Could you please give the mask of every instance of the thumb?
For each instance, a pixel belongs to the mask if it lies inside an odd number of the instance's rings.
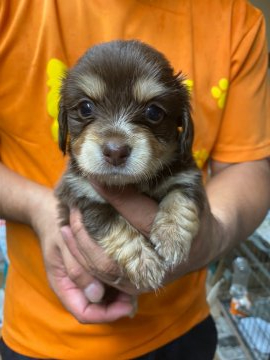
[[[94,280],[84,289],[84,293],[88,300],[93,303],[97,303],[101,302],[104,296],[105,292],[105,287],[103,283],[96,279],[92,279]]]
[[[105,292],[105,288],[104,284],[90,274],[90,270],[81,254],[77,251],[78,259],[74,255],[74,251],[72,255],[67,245],[75,241],[75,240],[69,227],[61,227],[61,233],[64,239],[63,245],[61,247],[62,259],[67,273],[70,278],[77,286],[83,290],[86,297],[89,301],[93,303],[97,303],[101,301],[103,297]]]

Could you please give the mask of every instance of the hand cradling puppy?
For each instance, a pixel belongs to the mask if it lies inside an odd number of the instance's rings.
[[[161,53],[149,46],[138,41],[114,41],[95,46],[89,50],[67,74],[62,84],[59,117],[59,142],[61,150],[70,156],[68,167],[55,191],[59,201],[61,224],[66,226],[69,222],[69,212],[72,207],[76,207],[81,211],[84,225],[91,236],[119,266],[123,274],[138,288],[158,289],[162,284],[166,273],[187,259],[192,241],[198,232],[200,215],[204,205],[204,190],[200,171],[196,166],[192,156],[193,126],[190,112],[189,93],[183,82],[183,76],[175,74],[169,63]],[[124,187],[131,184],[158,202],[159,208],[148,239],[127,222],[116,210],[97,193],[91,183],[91,179],[105,185]]]

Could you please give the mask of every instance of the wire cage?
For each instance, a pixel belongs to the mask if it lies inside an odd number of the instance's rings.
[[[270,235],[270,217],[269,214],[262,226],[264,228],[259,228],[249,239],[236,248],[224,259],[223,268],[223,274],[227,272],[219,294],[219,301],[222,307],[222,311],[232,325],[246,355],[246,359],[259,360],[270,360],[270,243],[269,239]],[[251,305],[247,312],[243,315],[236,315],[231,312],[231,296],[229,291],[231,283],[233,268],[233,261],[237,256],[244,257],[248,262],[251,269],[248,285],[248,295]]]

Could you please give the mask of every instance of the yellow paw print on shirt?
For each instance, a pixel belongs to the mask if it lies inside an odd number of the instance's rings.
[[[47,84],[50,89],[47,95],[47,110],[49,114],[53,119],[53,122],[51,126],[51,131],[54,141],[57,142],[58,140],[58,107],[60,96],[60,89],[63,77],[64,77],[67,70],[67,66],[64,63],[57,59],[51,59],[47,65],[47,73],[48,77]]]
[[[209,156],[209,154],[207,150],[206,149],[202,149],[193,152],[193,157],[197,165],[200,169],[202,169],[205,163]]]
[[[192,93],[193,88],[194,84],[193,80],[189,79],[185,79],[184,81],[183,79],[183,84],[186,86],[190,94]]]
[[[220,109],[223,109],[225,105],[227,92],[228,91],[229,83],[228,79],[224,78],[223,78],[219,80],[218,85],[219,86],[213,86],[211,89],[211,93],[214,98],[217,99],[217,104]]]

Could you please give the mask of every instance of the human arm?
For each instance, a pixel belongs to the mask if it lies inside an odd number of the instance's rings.
[[[199,258],[197,264],[206,265],[216,260],[225,254],[231,249],[249,236],[263,220],[267,211],[270,207],[270,189],[269,185],[270,177],[270,169],[269,160],[265,159],[263,160],[232,164],[213,161],[211,166],[213,175],[206,185],[206,190],[211,210],[210,219],[214,220],[213,232],[209,238],[205,237],[202,242],[195,242],[191,252],[191,258],[194,262],[190,266],[197,270],[197,265],[196,254]],[[207,234],[207,227],[204,232]],[[205,241],[208,248],[205,248]]]
[[[27,179],[8,169],[7,167],[0,163],[0,217],[4,218],[11,221],[23,223],[32,227],[39,239],[43,252],[44,260],[50,285],[68,311],[74,315],[81,322],[98,322],[103,321],[108,322],[113,321],[120,317],[128,315],[133,312],[133,305],[131,297],[122,293],[118,293],[113,303],[107,304],[94,304],[90,303],[83,289],[88,287],[90,284],[94,284],[95,296],[99,299],[103,296],[104,289],[103,285],[92,277],[89,272],[86,272],[71,254],[63,241],[58,224],[57,215],[57,203],[52,190]],[[83,277],[77,278],[78,272],[82,273]]]

